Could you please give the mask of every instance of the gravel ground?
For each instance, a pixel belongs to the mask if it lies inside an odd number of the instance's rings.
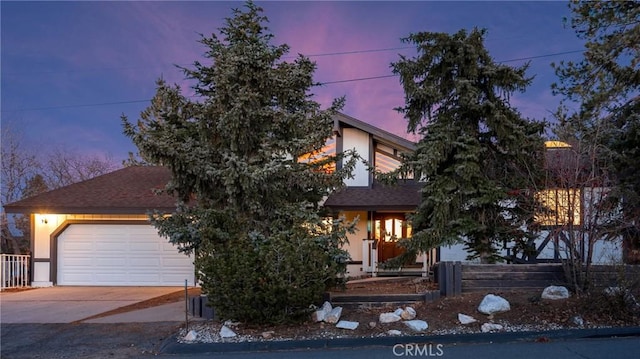
[[[94,324],[1,324],[0,357],[4,359],[23,358],[33,359],[40,358],[54,359],[67,358],[126,358],[150,356],[156,355],[163,341],[175,334],[183,323],[167,322],[157,322],[153,323]]]

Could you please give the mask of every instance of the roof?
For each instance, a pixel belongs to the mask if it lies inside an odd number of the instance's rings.
[[[373,135],[374,139],[379,141],[386,142],[389,144],[396,145],[403,148],[408,151],[415,151],[416,147],[415,143],[411,141],[386,131],[354,118],[338,112],[335,119],[351,127],[357,128]]]
[[[27,198],[4,206],[6,213],[54,213],[77,214],[144,214],[153,210],[169,213],[175,210],[176,199],[166,194],[157,195],[154,190],[163,189],[171,178],[171,173],[167,168],[156,166],[131,166],[97,177]],[[371,188],[347,188],[329,197],[325,204],[337,209],[365,209],[410,210],[415,208],[420,200],[419,187],[403,185],[388,187],[374,184]],[[339,112],[334,118],[344,126],[357,128],[371,134],[375,140],[381,141],[407,151],[415,151],[415,143]]]
[[[77,214],[144,214],[152,210],[158,210],[164,212],[174,211],[176,200],[167,194],[157,195],[155,190],[164,188],[171,178],[171,173],[167,168],[155,166],[130,166],[113,172],[14,202],[4,206],[6,213],[54,213]]]
[[[333,210],[374,210],[378,211],[389,210],[399,210],[406,211],[415,210],[421,202],[421,195],[420,190],[424,184],[413,181],[408,181],[406,182],[400,182],[394,186],[375,183],[370,187],[346,187],[330,195],[323,205]]]

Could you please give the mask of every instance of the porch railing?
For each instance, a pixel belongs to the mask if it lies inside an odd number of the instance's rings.
[[[364,239],[362,245],[363,265],[362,270],[375,276],[378,274],[377,251],[375,244],[375,240],[368,239]],[[423,266],[420,270],[422,276],[428,276],[432,268],[436,262],[437,249],[434,248],[427,253],[426,252],[419,255],[416,259],[417,262],[422,262]]]
[[[29,278],[30,256],[28,255],[0,254],[0,290],[11,288],[16,288],[27,287],[30,283]]]

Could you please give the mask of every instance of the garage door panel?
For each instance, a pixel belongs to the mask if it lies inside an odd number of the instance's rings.
[[[58,238],[58,257],[57,282],[61,285],[183,285],[186,278],[192,285],[194,282],[194,267],[190,258],[180,252],[165,239],[158,236],[156,231],[153,227],[146,225],[82,224],[72,224]]]
[[[129,245],[129,250],[132,251],[138,251],[145,252],[152,251],[154,252],[160,250],[161,248],[160,244],[147,241],[147,242],[132,241]]]
[[[64,243],[63,244],[63,250],[68,251],[82,251],[91,252],[93,249],[93,243],[89,241],[86,241],[77,240],[73,241],[68,241]]]
[[[158,267],[162,265],[162,261],[160,259],[156,258],[132,258],[129,265],[132,267],[137,268],[141,268]],[[179,263],[182,264],[182,262]]]
[[[102,271],[108,271],[112,269],[110,268],[117,267],[123,267],[127,266],[128,262],[125,258],[119,257],[99,257],[97,258],[93,258],[90,266],[94,268],[99,269]]]

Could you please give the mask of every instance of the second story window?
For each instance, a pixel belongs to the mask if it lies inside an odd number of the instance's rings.
[[[312,153],[308,153],[303,155],[298,158],[298,161],[302,163],[316,163],[325,159],[329,156],[336,156],[336,137],[334,136],[329,138],[323,147],[318,151]],[[336,164],[334,161],[324,165],[317,170],[328,173],[333,173],[336,169]]]
[[[376,170],[383,173],[387,173],[395,170],[400,167],[401,163],[401,159],[397,150],[388,146],[381,144],[377,144],[375,150],[375,158],[374,158]],[[413,179],[413,174],[410,174],[403,178],[406,179]]]

